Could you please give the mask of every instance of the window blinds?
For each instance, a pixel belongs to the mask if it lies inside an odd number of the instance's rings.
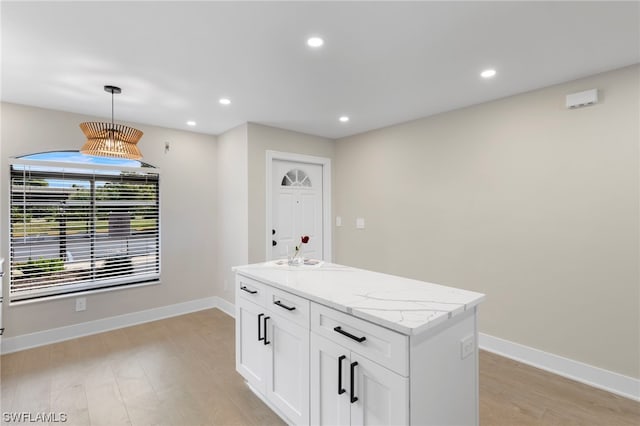
[[[159,174],[142,170],[85,169],[17,163],[11,165],[10,194],[10,297],[12,301],[26,300],[49,296],[156,281],[160,275]]]

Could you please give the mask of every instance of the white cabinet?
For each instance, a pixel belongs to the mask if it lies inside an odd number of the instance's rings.
[[[409,419],[409,379],[401,376],[357,354],[352,352],[351,365],[355,365],[354,371],[350,374],[355,375],[356,385],[356,402],[352,404],[351,425],[409,425]]]
[[[462,352],[462,342],[477,341],[476,311],[471,310],[416,336],[407,336],[316,303],[311,304],[311,425],[478,425],[478,366],[477,350]]]
[[[342,346],[312,332],[311,337],[311,424],[316,425],[404,425],[409,424],[409,409],[408,402],[409,380]]]
[[[256,267],[239,267],[236,277],[236,369],[271,408],[291,425],[479,425],[478,394],[477,306],[483,295],[426,283],[421,283],[332,265],[314,270],[269,267],[259,263]],[[402,300],[409,294],[416,300]],[[367,302],[372,307],[360,308]]]
[[[318,304],[314,302],[311,307],[311,327],[312,331],[362,355],[404,376],[409,374],[408,336],[396,332],[369,322]]]
[[[260,395],[292,424],[309,424],[309,327],[308,318],[309,302],[296,296],[276,290],[244,278],[239,278],[237,284],[236,323],[236,369]]]
[[[312,302],[311,310],[311,423],[315,425],[409,425],[409,374],[408,337],[379,326]]]
[[[266,336],[271,343],[267,345],[268,351],[267,382],[266,395],[268,400],[295,424],[308,424],[309,414],[309,330],[298,325],[277,315],[272,315],[268,322]]]
[[[332,425],[341,426],[350,424],[350,407],[348,375],[346,371],[349,367],[348,357],[349,351],[337,344],[315,334],[311,332],[311,376],[310,380],[311,388],[311,425]]]
[[[247,381],[253,388],[259,392],[264,393],[266,389],[267,348],[262,337],[262,323],[264,315],[264,308],[241,298],[236,302],[236,369]]]

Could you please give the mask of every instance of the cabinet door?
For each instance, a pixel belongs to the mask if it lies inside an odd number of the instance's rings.
[[[311,337],[310,394],[311,401],[310,405],[311,425],[334,425],[338,426],[350,424],[349,374],[350,354],[347,349],[329,340],[314,333],[310,333]]]
[[[267,322],[267,331],[266,338],[268,343],[267,347],[269,352],[266,395],[268,400],[288,417],[293,424],[304,425],[309,424],[309,330],[302,327],[287,319],[271,314]]]
[[[358,399],[351,405],[351,425],[405,425],[409,423],[409,379],[401,376],[367,359],[352,352],[349,366],[350,374],[352,370],[355,381],[354,385],[355,391],[353,396]]]
[[[266,388],[267,364],[266,366],[267,352],[267,348],[264,344],[264,341],[259,338],[264,336],[264,331],[263,322],[265,309],[242,298],[236,298],[236,369],[247,381],[251,386],[259,392],[264,393]]]

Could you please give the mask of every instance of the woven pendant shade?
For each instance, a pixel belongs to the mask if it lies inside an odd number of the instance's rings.
[[[86,142],[80,150],[80,153],[95,156],[112,157],[117,158],[138,160],[142,158],[142,154],[136,145],[143,135],[142,131],[123,125],[114,123],[114,94],[118,94],[122,92],[119,87],[107,85],[103,87],[106,92],[111,93],[112,100],[111,119],[111,123],[99,122],[84,122],[79,125],[81,129],[87,138]]]
[[[124,125],[101,122],[82,122],[80,127],[87,139],[80,152],[88,155],[141,160],[142,154],[136,145],[144,133],[139,130]]]

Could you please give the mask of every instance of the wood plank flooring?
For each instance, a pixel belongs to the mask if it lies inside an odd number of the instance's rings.
[[[258,398],[246,386],[235,370],[234,320],[220,311],[213,309],[68,341],[2,356],[0,360],[0,392],[2,413],[66,413],[66,425],[283,425],[282,421]],[[640,404],[515,362],[489,353],[480,352],[480,416],[482,426],[553,425],[586,425],[619,426],[640,424]],[[9,422],[3,414],[2,424],[19,424]]]
[[[501,426],[555,425],[560,426],[586,425],[601,426],[640,426],[640,403],[609,393],[485,351],[480,351],[480,417],[482,425]]]

